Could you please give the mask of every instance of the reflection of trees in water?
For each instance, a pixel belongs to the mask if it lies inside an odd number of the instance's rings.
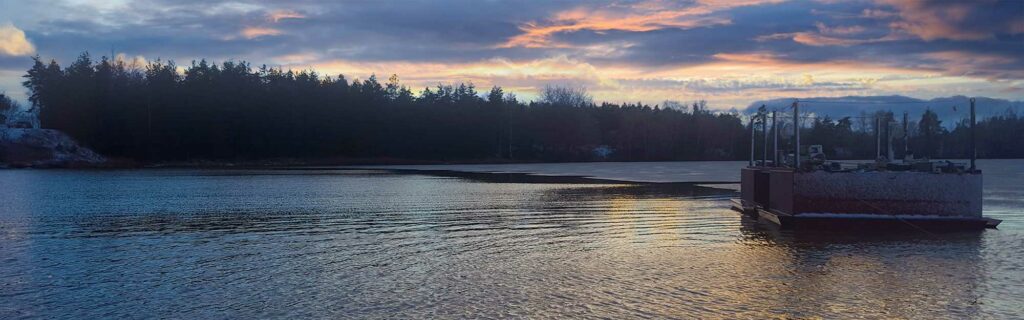
[[[346,215],[327,216],[314,213],[302,213],[278,214],[251,212],[219,212],[215,213],[187,214],[174,213],[170,214],[131,214],[83,217],[77,219],[76,229],[68,235],[81,237],[131,235],[141,233],[161,233],[168,234],[182,232],[204,233],[208,232],[241,233],[273,232],[305,229],[335,220],[346,219]]]

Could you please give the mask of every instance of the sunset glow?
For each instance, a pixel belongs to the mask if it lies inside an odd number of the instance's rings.
[[[955,2],[943,1],[684,1],[469,3],[440,4],[432,2],[333,4],[313,2],[279,3],[240,1],[218,3],[199,11],[189,5],[155,0],[137,2],[64,1],[48,4],[30,2],[6,3],[0,18],[0,91],[24,100],[18,79],[34,55],[66,62],[86,49],[96,55],[124,54],[141,61],[172,60],[184,66],[194,59],[250,61],[253,65],[315,70],[322,74],[364,79],[375,73],[381,79],[397,73],[402,82],[418,90],[441,83],[472,82],[478,87],[500,85],[529,100],[546,84],[586,86],[598,100],[647,102],[709,100],[715,109],[742,108],[753,100],[786,97],[865,95],[905,95],[922,98],[963,94],[1021,100],[1024,90],[1024,3],[1016,1]]]

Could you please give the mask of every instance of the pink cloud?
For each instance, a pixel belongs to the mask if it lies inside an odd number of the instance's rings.
[[[756,41],[766,41],[773,40],[788,39],[801,44],[812,46],[846,46],[906,39],[892,34],[876,38],[851,38],[850,36],[861,34],[867,31],[865,27],[857,25],[843,26],[829,26],[821,22],[815,24],[817,31],[808,31],[785,33],[781,33],[766,35],[755,38]]]
[[[896,0],[875,0],[881,4],[891,6],[898,11],[899,19],[890,24],[890,28],[913,35],[927,41],[942,39],[959,40],[981,40],[993,38],[996,30],[991,30],[970,21],[968,19],[972,12],[985,4],[975,1],[945,1],[935,2]]]
[[[555,34],[582,30],[605,31],[611,30],[640,32],[671,28],[688,29],[705,26],[730,24],[731,20],[727,18],[711,16],[715,12],[731,8],[782,2],[782,0],[699,0],[695,4],[680,7],[678,3],[663,1],[643,1],[626,6],[612,5],[598,8],[582,7],[557,13],[549,20],[542,22],[529,22],[519,26],[523,33],[507,40],[501,47],[525,47],[529,48],[548,47],[567,47],[569,45],[555,42],[550,38]]]
[[[252,39],[267,36],[274,36],[282,34],[283,32],[277,29],[265,27],[246,27],[241,31],[241,35],[247,39]]]
[[[267,14],[267,20],[276,23],[282,20],[287,19],[301,19],[307,17],[303,14],[289,10],[276,10]]]

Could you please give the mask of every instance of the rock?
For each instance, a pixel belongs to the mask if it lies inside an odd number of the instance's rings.
[[[0,125],[0,167],[55,167],[78,166],[93,166],[101,164],[107,161],[104,157],[87,148],[80,145],[67,135],[60,131],[49,129],[23,128],[12,128]]]

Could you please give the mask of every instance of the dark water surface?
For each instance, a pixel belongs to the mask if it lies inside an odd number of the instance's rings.
[[[597,184],[555,179],[531,181],[513,176],[459,177],[344,170],[132,170],[126,171],[20,170],[0,171],[0,319],[35,318],[241,318],[264,317],[360,318],[495,318],[638,317],[723,318],[810,317],[839,318],[1021,318],[1024,308],[1024,160],[984,161],[986,215],[1005,220],[1000,229],[972,233],[880,235],[796,234],[743,218],[727,209],[732,191],[682,185]]]

